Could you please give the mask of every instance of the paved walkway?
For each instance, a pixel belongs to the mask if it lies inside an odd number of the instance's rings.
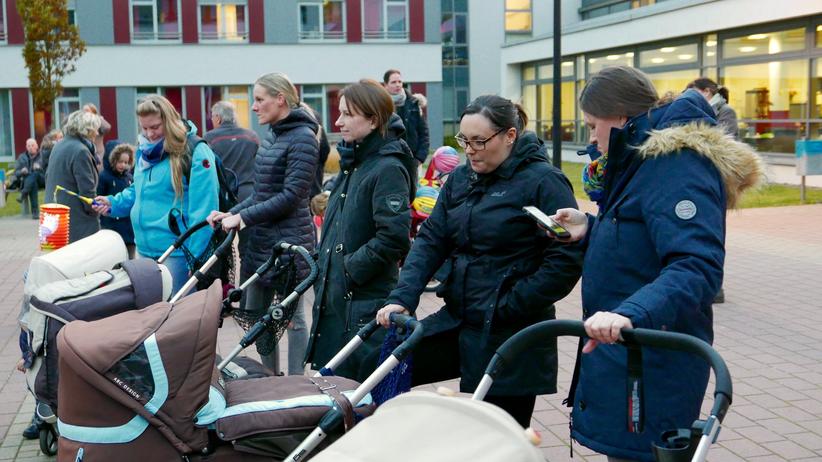
[[[822,276],[822,205],[745,210],[729,214],[725,289],[727,302],[715,307],[716,347],[727,361],[734,379],[734,400],[718,443],[709,454],[709,460],[716,462],[754,461],[818,461],[822,458]],[[3,218],[0,222],[0,441],[0,460],[45,461],[50,459],[40,455],[36,441],[22,441],[20,434],[30,418],[33,400],[26,393],[23,375],[13,370],[18,356],[16,319],[22,288],[21,276],[31,256],[37,253],[33,221]],[[560,405],[570,380],[576,341],[570,338],[560,339],[560,393],[539,398],[532,425],[542,434],[542,449],[548,461],[569,461],[567,409]],[[579,289],[558,304],[558,318],[578,318],[581,311]],[[228,322],[220,334],[220,352],[227,352],[238,338],[240,329]],[[604,462],[604,458],[576,444],[574,462]],[[429,313],[438,306],[435,296],[425,295],[422,310]],[[710,396],[703,407],[710,408]],[[445,384],[456,389],[456,383]]]

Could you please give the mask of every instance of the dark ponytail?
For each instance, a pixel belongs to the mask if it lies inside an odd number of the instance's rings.
[[[465,115],[480,114],[487,118],[496,128],[503,129],[516,128],[518,136],[524,131],[528,123],[528,117],[524,109],[521,105],[510,100],[496,95],[480,95],[472,101],[471,101],[462,113],[460,117],[460,122]]]

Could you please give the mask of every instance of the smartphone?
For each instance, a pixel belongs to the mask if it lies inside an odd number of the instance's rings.
[[[532,206],[526,206],[522,208],[524,212],[536,221],[550,233],[555,237],[561,238],[563,239],[568,238],[572,235],[567,230],[536,207]]]

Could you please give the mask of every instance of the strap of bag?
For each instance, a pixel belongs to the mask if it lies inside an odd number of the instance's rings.
[[[642,433],[644,426],[644,392],[642,378],[643,373],[642,362],[642,351],[640,345],[627,344],[627,371],[628,421],[627,423],[628,431],[632,433]]]
[[[310,378],[311,382],[315,384],[320,390],[324,394],[328,395],[334,402],[337,407],[342,411],[344,424],[344,428],[346,432],[354,426],[354,410],[352,405],[348,398],[339,391],[336,384],[331,383],[321,376],[322,377],[314,377]]]
[[[572,379],[569,389],[568,396],[561,402],[568,407],[574,407],[574,400],[576,389],[578,385],[581,365],[582,349],[584,344],[584,340],[581,336],[579,339]]]

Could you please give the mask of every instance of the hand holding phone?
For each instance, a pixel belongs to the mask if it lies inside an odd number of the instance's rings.
[[[523,211],[548,231],[551,235],[557,238],[564,239],[571,238],[571,233],[535,206],[523,206]]]

